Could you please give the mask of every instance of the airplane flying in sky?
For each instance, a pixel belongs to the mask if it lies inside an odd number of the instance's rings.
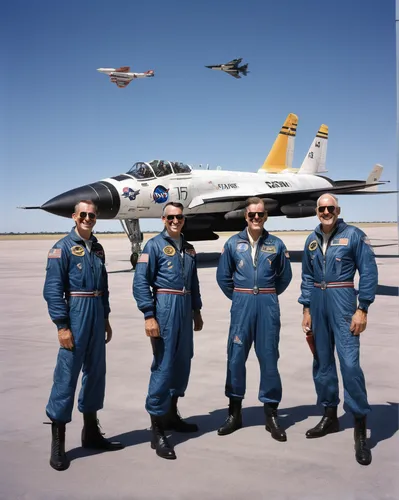
[[[142,235],[139,220],[145,218],[160,218],[164,204],[173,200],[183,204],[186,218],[183,232],[189,241],[218,239],[216,232],[241,230],[245,227],[244,210],[245,201],[248,197],[257,196],[265,200],[269,216],[285,216],[289,218],[314,217],[317,198],[324,193],[363,195],[389,193],[394,191],[377,192],[377,187],[385,182],[379,181],[383,168],[379,165],[375,166],[366,180],[333,180],[327,177],[318,175],[320,169],[324,171],[325,153],[328,135],[326,126],[322,124],[301,167],[295,172],[285,170],[278,173],[269,173],[268,169],[286,165],[288,141],[282,144],[278,137],[267,158],[280,158],[279,163],[275,162],[270,166],[266,161],[258,172],[245,172],[214,170],[194,170],[187,164],[162,160],[135,163],[128,172],[85,185],[60,194],[40,206],[20,208],[41,209],[53,214],[70,218],[77,202],[84,199],[92,199],[99,208],[99,219],[116,219],[120,221],[131,242],[131,263],[134,268],[141,250]],[[287,134],[284,124],[279,135]],[[293,137],[290,131],[286,137]]]
[[[236,78],[241,78],[240,73],[245,76],[247,75],[248,71],[248,64],[242,65],[244,66],[239,66],[243,58],[238,58],[240,59],[235,59],[229,62],[224,64],[216,65],[204,66],[210,69],[223,71],[232,76]]]
[[[130,72],[130,66],[122,67],[117,69],[111,68],[100,68],[96,70],[102,73],[109,75],[111,82],[116,84],[119,88],[123,88],[127,86],[133,79],[150,77],[154,77],[155,74],[153,70],[150,70],[143,73],[136,73]]]

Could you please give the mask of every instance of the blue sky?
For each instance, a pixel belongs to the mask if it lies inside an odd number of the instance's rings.
[[[0,21],[0,52],[5,70],[0,84],[1,113],[0,122],[1,210],[0,232],[61,231],[71,228],[71,221],[39,211],[22,211],[15,208],[19,205],[38,205],[67,190],[126,171],[136,162],[160,158],[183,161],[192,165],[207,164],[227,170],[256,171],[263,162],[287,113],[294,112],[300,117],[295,147],[294,166],[299,167],[320,124],[329,124],[329,142],[327,156],[328,175],[334,179],[365,179],[375,163],[384,165],[383,179],[392,181],[388,189],[396,189],[396,129],[395,0],[336,0],[332,2],[286,0],[204,1],[200,2],[148,0],[144,2],[133,1],[71,0],[67,2],[9,0],[2,3]],[[396,220],[396,195],[340,198],[343,216],[349,221]],[[117,67],[128,64],[133,71],[155,70],[155,78],[136,81],[124,89],[119,89],[95,70],[100,67]],[[240,80],[206,69],[205,65],[224,62],[241,56],[249,65],[250,75]],[[313,228],[316,218],[293,220],[274,218],[267,223],[270,229]],[[122,230],[118,221],[98,221],[97,230]],[[160,227],[158,221],[142,221],[143,230]]]

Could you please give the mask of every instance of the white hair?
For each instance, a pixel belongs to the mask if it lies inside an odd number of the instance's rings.
[[[325,193],[319,197],[317,201],[317,207],[319,206],[321,199],[327,196],[329,196],[334,199],[335,202],[337,207],[339,207],[339,205],[338,198],[332,194],[330,193]]]

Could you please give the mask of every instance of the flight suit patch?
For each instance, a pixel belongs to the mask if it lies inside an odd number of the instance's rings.
[[[244,265],[244,260],[241,259],[238,265],[239,268],[242,268]]]
[[[175,255],[176,251],[174,247],[170,245],[166,246],[163,249],[164,254],[168,256],[172,256]]]
[[[240,345],[242,345],[242,341],[241,340],[238,336],[239,335],[235,335],[233,342],[234,343]]]
[[[263,245],[261,248],[261,252],[270,253],[276,253],[276,246],[272,245]]]
[[[237,242],[236,250],[241,253],[244,252],[248,250],[249,246],[247,242],[239,242],[238,244]]]
[[[195,249],[186,249],[185,252],[186,253],[191,256],[193,257],[197,256],[196,255]]]
[[[82,266],[83,267],[81,262],[80,261],[77,265],[77,268],[80,270],[82,270]]]
[[[95,251],[95,253],[99,258],[104,259],[104,257],[105,255],[103,250],[99,250]]]
[[[71,253],[76,256],[81,257],[85,255],[85,251],[83,247],[77,245],[72,247],[71,248]]]
[[[287,259],[290,259],[290,255],[288,251],[289,250],[285,250],[284,254]]]
[[[149,254],[145,253],[142,253],[139,258],[137,262],[138,263],[148,263],[149,258]]]
[[[62,249],[58,248],[54,248],[49,251],[48,256],[49,260],[51,258],[61,258]]]
[[[347,246],[349,242],[349,239],[347,238],[336,238],[338,239],[333,239],[331,243],[331,246]]]
[[[317,240],[314,240],[309,244],[308,249],[311,251],[317,250],[316,249],[318,245]]]

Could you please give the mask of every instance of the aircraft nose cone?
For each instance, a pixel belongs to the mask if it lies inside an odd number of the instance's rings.
[[[74,210],[75,205],[80,201],[89,200],[93,202],[97,205],[99,212],[98,219],[114,219],[118,212],[120,207],[120,197],[115,187],[111,184],[105,181],[101,181],[76,188],[61,194],[44,203],[40,208],[52,214],[65,217],[70,218]]]

